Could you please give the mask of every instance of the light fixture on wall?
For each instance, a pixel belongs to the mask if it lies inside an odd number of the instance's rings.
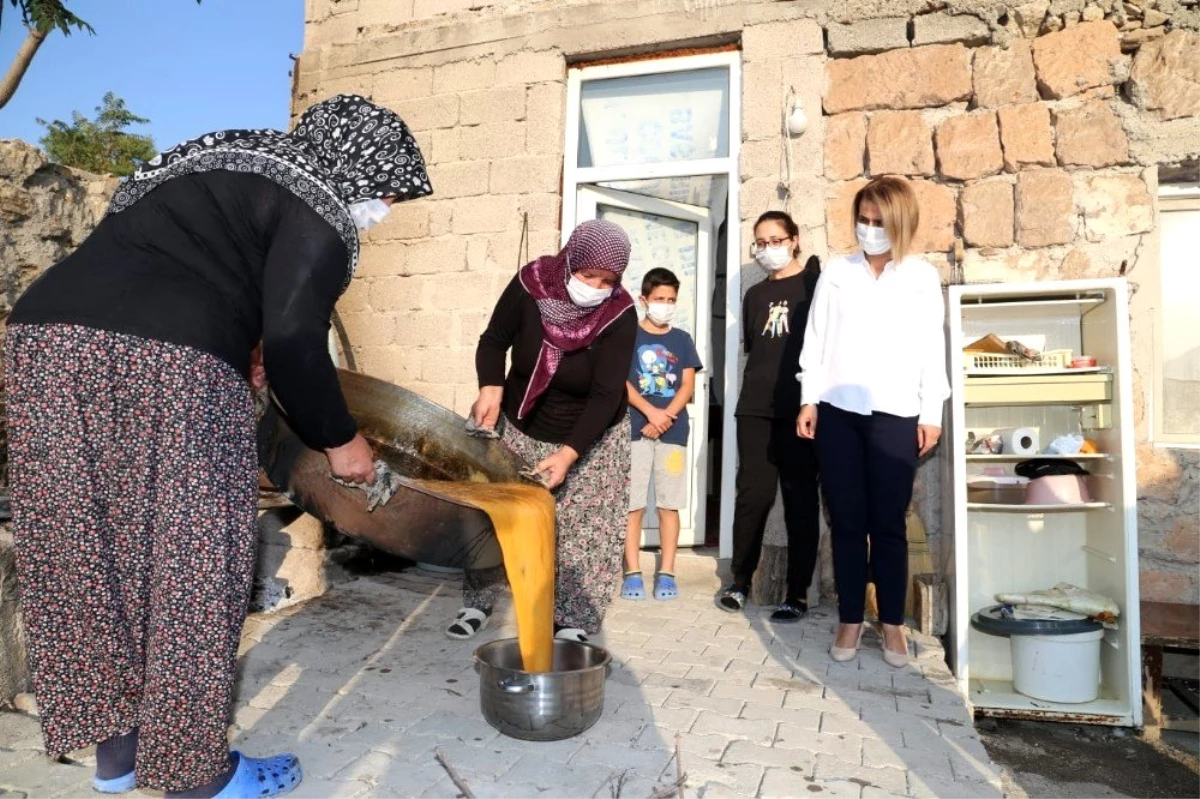
[[[781,82],[781,134],[780,138],[781,158],[781,172],[777,189],[778,198],[784,202],[784,210],[791,214],[793,166],[792,140],[802,135],[807,128],[808,119],[794,86],[784,86]]]
[[[793,94],[791,109],[787,119],[787,130],[790,135],[795,136],[800,136],[806,131],[808,123],[808,118],[803,108],[803,104],[799,97]]]

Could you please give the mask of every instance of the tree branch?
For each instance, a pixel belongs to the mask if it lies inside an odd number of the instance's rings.
[[[449,776],[451,780],[464,799],[474,799],[474,795],[467,784],[450,764],[441,751],[440,748],[435,746],[434,750],[436,759],[443,767]]]
[[[34,56],[48,35],[48,31],[31,28],[16,55],[7,73],[0,81],[0,108],[4,107],[14,94],[21,82]]]

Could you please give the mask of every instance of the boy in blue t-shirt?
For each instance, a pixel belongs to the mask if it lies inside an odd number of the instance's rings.
[[[680,528],[679,509],[686,505],[689,476],[687,468],[687,446],[689,427],[686,405],[693,398],[696,372],[703,369],[690,334],[669,326],[674,314],[680,283],[674,273],[661,267],[648,270],[643,280],[640,302],[646,314],[640,323],[627,386],[632,432],[630,508],[625,547],[625,572],[621,597],[636,600],[645,599],[645,589],[640,569],[641,530],[651,478],[655,488],[661,548],[661,565],[655,576],[653,596],[664,601],[679,596],[673,573]]]

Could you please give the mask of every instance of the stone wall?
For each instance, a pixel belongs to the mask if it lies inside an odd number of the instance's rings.
[[[117,185],[117,178],[97,175],[52,164],[40,149],[23,141],[0,139],[0,343],[11,306],[29,284],[46,268],[71,252],[83,241],[104,213],[109,198]],[[6,439],[0,423],[0,485],[7,468]],[[0,421],[3,417],[3,377],[0,373]]]
[[[117,178],[97,175],[52,164],[41,150],[21,140],[0,140],[0,320],[6,317],[15,299],[42,270],[71,252],[90,232],[106,209],[108,200],[117,183]]]
[[[743,241],[760,211],[785,205],[779,170],[781,146],[791,147],[793,174],[782,179],[807,247],[821,255],[853,248],[847,201],[869,176],[886,173],[910,176],[922,201],[920,243],[948,280],[1030,280],[1126,274],[1137,288],[1140,276],[1157,269],[1157,185],[1160,167],[1193,169],[1200,150],[1197,3],[1172,0],[1039,0],[1017,5],[978,0],[851,0],[835,3],[818,0],[524,0],[308,0],[305,50],[298,62],[293,111],[338,91],[360,91],[397,110],[413,127],[430,165],[435,197],[403,207],[369,235],[359,275],[340,306],[360,366],[464,413],[475,395],[472,350],[494,300],[517,266],[522,220],[529,219],[531,253],[552,251],[558,244],[568,63],[736,42],[743,55],[741,194]],[[1197,578],[1197,459],[1193,453],[1139,446],[1139,494],[1146,597],[1199,602]],[[916,495],[936,555],[940,529],[939,460],[922,467]],[[781,98],[793,87],[811,118],[808,132],[785,142],[780,135]],[[1134,350],[1145,356],[1152,324],[1151,305],[1134,293]],[[1151,374],[1139,368],[1136,387],[1138,438],[1145,443]],[[744,267],[745,287],[762,276]],[[777,515],[767,540],[780,539]]]

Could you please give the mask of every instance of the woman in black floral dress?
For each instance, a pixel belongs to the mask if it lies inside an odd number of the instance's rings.
[[[556,529],[555,636],[582,642],[599,631],[620,572],[629,489],[630,453],[626,382],[638,327],[632,298],[619,284],[630,257],[630,243],[622,228],[608,220],[588,220],[579,225],[560,254],[538,258],[521,269],[501,295],[476,350],[476,367],[480,391],[470,415],[478,427],[498,430],[504,443],[542,475],[555,497]],[[503,568],[466,573],[463,607],[446,631],[451,638],[473,638],[488,621],[504,577]]]
[[[95,788],[113,794],[139,786],[192,796],[271,796],[291,790],[302,778],[299,763],[290,754],[256,760],[228,750],[227,736],[236,657],[255,561],[257,472],[250,384],[261,386],[269,370],[273,392],[308,445],[326,451],[333,475],[356,482],[374,479],[371,450],[348,413],[326,346],[331,310],[354,272],[360,229],[380,220],[394,203],[431,193],[422,156],[401,118],[361,97],[342,95],[310,107],[292,132],[236,130],[207,134],[163,153],[119,188],[107,215],[76,252],[47,271],[22,297],[9,318],[5,356],[11,460],[10,473],[18,572],[34,683],[47,753],[52,757],[98,743]]]

